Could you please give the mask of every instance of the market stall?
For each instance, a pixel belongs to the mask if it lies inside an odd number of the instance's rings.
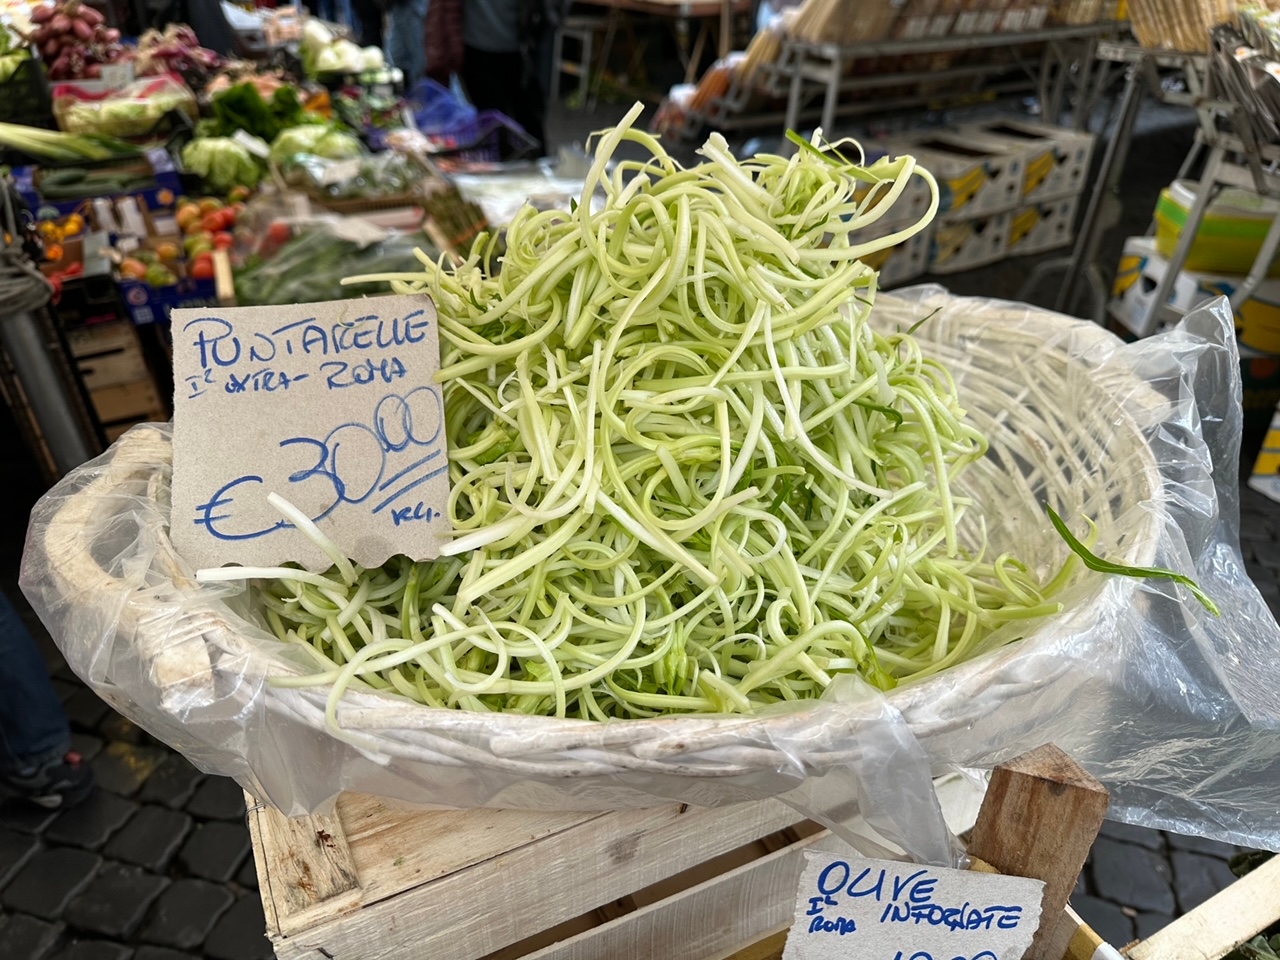
[[[31,433],[60,479],[33,512],[20,583],[73,671],[138,727],[245,789],[267,930],[278,957],[774,957],[857,955],[870,922],[835,913],[863,861],[937,871],[937,888],[991,890],[976,922],[966,910],[898,877],[884,910],[900,958],[935,958],[926,927],[1023,937],[965,948],[969,960],[1115,955],[1063,907],[1102,818],[1264,848],[1280,847],[1279,627],[1240,560],[1236,461],[1242,416],[1234,300],[1192,302],[1169,331],[1128,342],[1093,320],[906,283],[1070,245],[1098,140],[1082,119],[1104,89],[1095,69],[1101,39],[1122,29],[1099,4],[905,4],[850,25],[845,5],[810,0],[756,42],[689,116],[727,128],[760,97],[786,99],[786,151],[752,153],[711,131],[687,160],[646,128],[657,122],[637,103],[577,153],[535,160],[525,132],[428,79],[408,86],[381,55],[300,9],[262,15],[264,47],[242,61],[214,53],[181,23],[131,39],[80,0],[37,5],[6,41],[17,83],[43,78],[48,112],[0,126],[7,157],[4,279],[27,323],[29,356],[4,342]],[[1006,74],[1012,63],[1039,89],[1039,118],[998,111],[851,144],[837,124],[882,89],[887,103],[928,102],[929,86]],[[1254,124],[1214,142],[1175,249],[1186,258],[1231,154],[1269,195],[1268,154]],[[1055,785],[1031,837],[1005,843],[978,811],[1033,774]],[[1260,283],[1280,235],[1269,220],[1249,281]],[[670,8],[726,25],[731,4]],[[1259,913],[1230,927],[1251,938],[1275,918]],[[1105,149],[1104,178],[1123,146],[1124,123]],[[798,132],[815,99],[826,130]],[[1223,71],[1241,54],[1218,33]]]

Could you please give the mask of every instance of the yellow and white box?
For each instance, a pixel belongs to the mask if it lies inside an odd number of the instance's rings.
[[[1022,202],[1023,163],[1021,153],[976,145],[961,135],[949,132],[936,132],[896,141],[887,149],[891,155],[910,154],[937,179],[941,196],[938,212],[951,216],[975,217],[1011,210]]]
[[[928,269],[935,225],[932,223],[908,239],[896,245],[862,258],[863,262],[879,272],[878,286],[887,289],[898,287],[923,275]],[[911,224],[902,222],[882,224],[878,222],[869,228],[866,234],[859,233],[858,242],[879,238],[904,229]]]
[[[1040,253],[1068,246],[1073,241],[1075,220],[1080,196],[1070,196],[1062,199],[1032,204],[1019,208],[1012,213],[1009,236],[1008,255],[1015,256]]]
[[[1111,316],[1137,336],[1141,337],[1160,331],[1153,318],[1155,289],[1169,268],[1168,261],[1157,252],[1154,238],[1136,237],[1127,240],[1123,250],[1109,309]],[[1235,319],[1238,338],[1242,346],[1267,354],[1280,354],[1280,280],[1263,280],[1249,300],[1236,309]],[[1221,296],[1231,296],[1243,281],[1243,277],[1184,271],[1180,272],[1172,288],[1168,301],[1178,312],[1186,312],[1203,303]]]
[[[1260,452],[1256,459],[1248,481],[1248,486],[1276,501],[1280,501],[1280,406],[1274,414]]]
[[[1007,255],[1012,213],[1004,212],[981,217],[940,219],[935,222],[928,268],[930,272],[942,274],[959,272],[999,261]]]
[[[1023,173],[1022,202],[1036,202],[1081,194],[1086,186],[1095,142],[1095,135],[1013,118],[997,118],[960,127],[958,135],[986,149],[1002,149],[1018,153],[1022,158]]]

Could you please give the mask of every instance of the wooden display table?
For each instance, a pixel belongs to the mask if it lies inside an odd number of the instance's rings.
[[[398,809],[376,798],[343,794],[334,815],[288,819],[274,809],[249,800],[249,820],[268,930],[280,960],[324,957],[366,960],[602,960],[705,960],[726,956],[790,924],[806,848],[848,849],[826,831],[777,800],[707,810],[680,804],[610,813],[532,812],[503,810],[421,811]],[[973,823],[980,795],[966,782],[953,778],[939,782],[939,793],[953,831]]]

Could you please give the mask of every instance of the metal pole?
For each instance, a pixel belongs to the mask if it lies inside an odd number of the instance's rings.
[[[50,356],[36,316],[29,312],[20,312],[6,319],[0,319],[0,344],[9,356],[44,439],[59,471],[64,474],[92,457],[94,451],[82,433],[78,418],[62,387],[62,380],[57,366]]]

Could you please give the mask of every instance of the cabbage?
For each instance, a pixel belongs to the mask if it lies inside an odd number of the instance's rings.
[[[280,133],[271,146],[270,160],[280,166],[297,154],[310,154],[329,159],[344,159],[357,156],[362,153],[359,141],[350,134],[337,131],[323,125],[310,124],[288,128]]]
[[[234,139],[227,137],[193,139],[182,151],[183,166],[190,172],[200,176],[211,189],[223,193],[238,185],[253,187],[260,181],[261,168],[246,148]]]
[[[332,45],[335,39],[331,31],[318,20],[309,17],[303,25],[301,45],[304,53],[317,54],[323,49]]]
[[[363,63],[362,66],[363,71],[369,72],[382,70],[385,66],[385,59],[382,49],[376,46],[370,46],[363,49],[362,54]]]
[[[329,47],[320,51],[316,57],[314,69],[317,74],[336,73],[361,73],[364,62],[364,51],[356,44],[347,40],[338,40]]]

